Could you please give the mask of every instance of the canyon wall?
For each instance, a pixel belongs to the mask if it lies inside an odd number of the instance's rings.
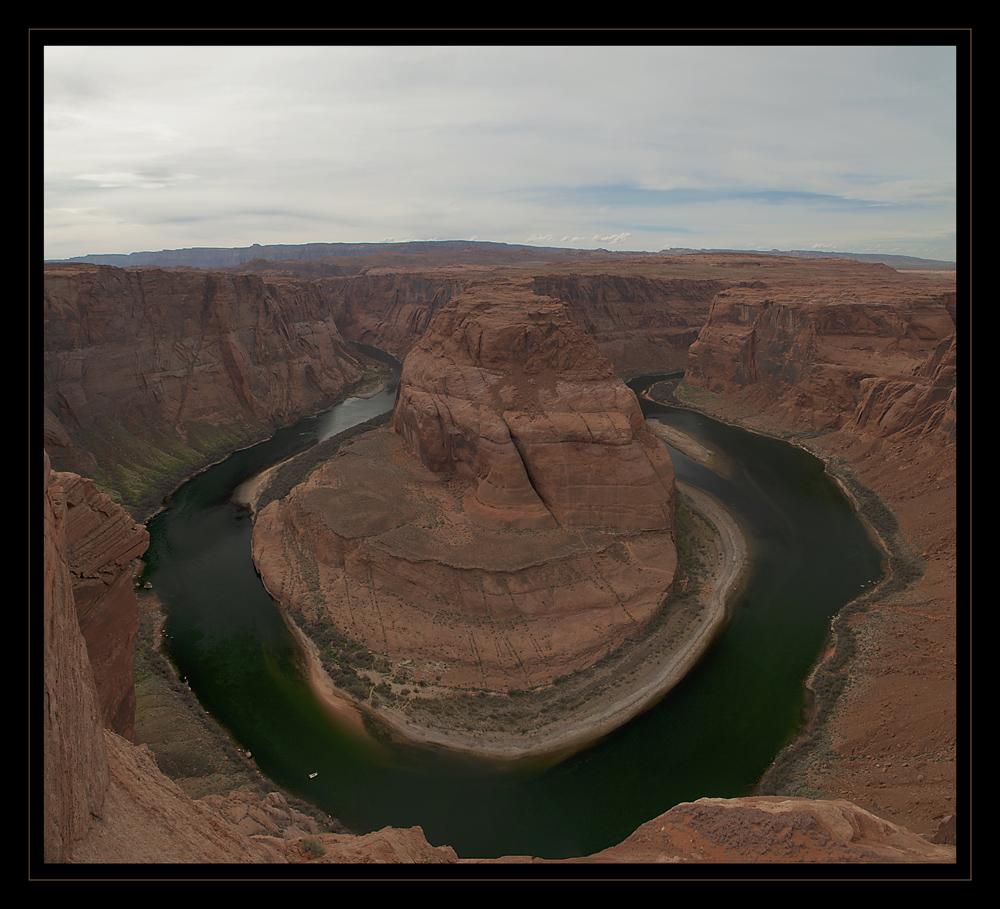
[[[761,267],[759,276],[721,291],[714,298],[705,324],[690,348],[685,383],[718,393],[796,431],[829,431],[852,426],[872,433],[881,419],[882,431],[901,429],[899,409],[888,422],[873,413],[890,408],[889,399],[920,394],[915,387],[954,381],[955,371],[931,375],[924,363],[945,342],[941,356],[947,356],[949,339],[955,335],[955,294],[945,281],[901,276],[884,266],[842,262],[835,271],[823,262],[801,262],[792,271]],[[930,420],[927,400],[910,415],[909,419]],[[911,384],[905,391],[900,382]]]
[[[374,345],[387,351],[401,361],[424,332],[434,314],[463,288],[468,276],[436,272],[432,268],[411,272],[397,272],[390,270],[346,278],[325,278],[316,282],[336,322],[339,332],[348,340]]]
[[[335,316],[338,328],[346,339],[382,346],[402,361],[430,323],[431,319],[440,308],[472,282],[511,277],[527,282],[534,293],[563,300],[572,319],[592,338],[620,376],[650,372],[670,372],[685,368],[687,351],[707,317],[713,296],[730,284],[728,273],[712,275],[689,265],[673,275],[663,261],[634,260],[628,267],[553,265],[546,271],[519,265],[504,269],[425,267],[371,269],[367,274],[342,278],[324,278],[316,281]],[[304,264],[294,271],[309,274]]]
[[[729,285],[722,277],[673,277],[662,274],[644,274],[637,270],[631,273],[624,269],[616,272],[538,274],[533,279],[534,292],[563,300],[573,318],[596,343],[604,356],[613,363],[617,373],[623,376],[684,370],[690,347],[707,318],[714,296]]]
[[[969,430],[958,421],[958,306],[953,276],[896,275],[883,267],[842,262],[823,274],[794,268],[784,275],[761,267],[759,277],[721,292],[690,354],[685,401],[718,417],[794,440],[823,459],[855,497],[889,554],[889,574],[883,587],[843,612],[832,629],[829,651],[816,673],[844,689],[834,702],[823,705],[825,724],[806,733],[788,759],[800,784],[827,798],[846,797],[871,812],[931,837],[953,815],[958,791],[956,770],[962,752],[957,693],[959,619],[970,606],[959,601],[957,497],[960,440]]]
[[[339,333],[318,290],[313,284],[285,279],[269,284],[254,276],[154,269],[125,270],[102,265],[47,265],[44,274],[44,443],[54,466],[94,478],[136,513],[154,506],[172,484],[213,459],[337,397],[362,377],[362,367]]]

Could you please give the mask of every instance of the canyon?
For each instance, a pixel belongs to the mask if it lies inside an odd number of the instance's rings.
[[[188,798],[158,771],[149,750],[130,743],[127,652],[135,605],[129,562],[143,550],[141,521],[178,480],[208,462],[356,386],[364,372],[363,356],[349,342],[373,343],[403,360],[410,403],[399,409],[397,426],[351,447],[395,444],[394,455],[450,482],[448,516],[471,502],[470,533],[496,533],[495,519],[523,506],[529,533],[546,534],[546,496],[522,480],[506,445],[469,444],[468,421],[470,362],[439,375],[431,367],[449,333],[428,330],[482,296],[533,302],[547,325],[564,319],[587,339],[572,344],[614,389],[616,377],[686,369],[677,394],[688,405],[810,448],[844,476],[857,499],[866,491],[892,518],[876,528],[903,556],[893,564],[898,583],[836,625],[825,662],[845,666],[843,689],[804,737],[813,746],[784,755],[813,794],[751,797],[678,806],[607,853],[578,861],[906,861],[954,863],[960,750],[957,697],[957,294],[953,275],[905,274],[877,264],[729,254],[468,265],[371,265],[363,273],[316,276],[316,263],[270,262],[245,274],[60,263],[45,266],[45,861],[89,861],[303,861],[301,826],[289,837],[244,834],[216,804]],[[324,861],[462,861],[413,830],[350,839],[323,833]],[[554,443],[527,414],[540,400],[541,379],[530,402],[513,386],[510,406],[487,415],[514,443],[520,430],[543,448]],[[482,364],[514,338],[501,332],[478,349],[475,371],[485,391],[503,393]],[[602,406],[604,431],[643,435],[626,405]],[[337,487],[332,480],[292,494],[316,503]],[[574,522],[579,494],[556,504]],[[435,448],[445,428],[452,443]],[[670,534],[665,524],[641,532]]]

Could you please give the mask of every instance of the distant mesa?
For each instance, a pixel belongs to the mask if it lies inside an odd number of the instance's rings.
[[[884,264],[901,271],[912,270],[955,270],[957,265],[956,261],[929,259],[904,255],[872,253],[836,252],[809,250],[751,250],[670,248],[661,250],[659,254],[673,256],[699,253],[714,254],[732,254],[736,253],[795,258],[838,258],[867,263]]]
[[[91,254],[68,258],[45,260],[52,262],[73,262],[130,267],[149,265],[164,267],[229,268],[254,261],[311,260],[323,258],[352,259],[398,257],[424,258],[426,264],[433,264],[435,257],[445,257],[452,262],[474,263],[622,259],[653,256],[672,256],[696,254],[730,254],[735,253],[802,258],[841,258],[870,263],[881,263],[900,270],[955,270],[956,262],[900,255],[806,250],[753,250],[666,248],[658,252],[546,247],[485,241],[457,240],[402,241],[404,242],[360,243],[254,244],[244,247],[199,247],[153,251],[139,251],[126,254]]]

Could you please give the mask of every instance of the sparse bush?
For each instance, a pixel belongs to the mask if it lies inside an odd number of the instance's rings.
[[[322,841],[317,837],[307,837],[300,840],[299,846],[306,853],[309,858],[318,858],[325,854],[326,848]]]

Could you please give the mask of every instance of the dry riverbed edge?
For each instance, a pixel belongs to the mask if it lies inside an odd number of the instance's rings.
[[[310,684],[316,698],[332,717],[354,733],[363,736],[367,721],[374,721],[382,735],[410,744],[465,753],[492,760],[509,761],[530,758],[562,758],[606,736],[658,702],[694,667],[725,624],[728,605],[747,567],[747,544],[736,521],[718,501],[700,490],[678,482],[678,493],[682,503],[709,522],[715,533],[718,560],[710,576],[699,580],[702,591],[693,630],[678,639],[676,624],[660,623],[643,638],[620,649],[599,665],[581,672],[563,685],[533,694],[538,724],[528,733],[455,726],[446,722],[421,723],[392,703],[375,708],[358,702],[336,688],[322,666],[317,648],[283,609],[286,621],[301,643]],[[567,685],[575,688],[575,701],[585,708],[565,712]]]

